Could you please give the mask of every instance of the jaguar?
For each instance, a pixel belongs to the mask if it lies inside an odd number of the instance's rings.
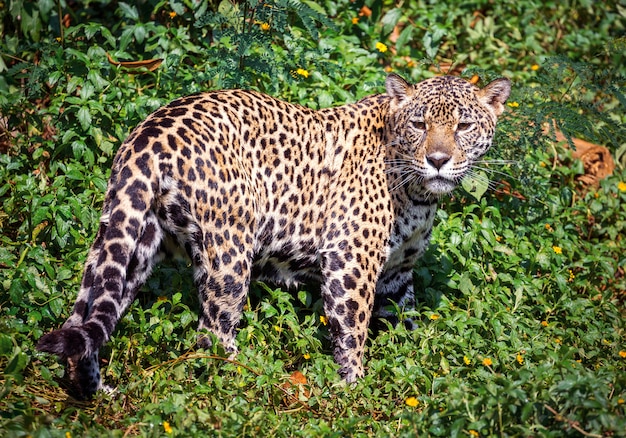
[[[72,313],[61,328],[42,336],[36,348],[57,355],[66,362],[71,386],[80,398],[89,398],[103,386],[99,369],[99,352],[157,264],[181,255],[190,261],[199,298],[198,346],[211,347],[211,332],[229,354],[236,354],[235,336],[251,281],[265,281],[290,287],[306,282],[318,282],[334,356],[341,377],[351,383],[364,376],[363,356],[371,318],[414,328],[414,321],[399,318],[395,308],[409,310],[415,305],[412,270],[429,243],[438,200],[452,191],[491,146],[497,122],[512,88],[508,78],[496,79],[482,88],[456,76],[436,76],[412,85],[397,74],[387,76],[384,93],[371,95],[351,104],[318,110],[288,103],[258,92],[236,89],[207,92],[179,98],[155,111],[134,129],[114,158],[97,233],[86,260],[83,277]]]

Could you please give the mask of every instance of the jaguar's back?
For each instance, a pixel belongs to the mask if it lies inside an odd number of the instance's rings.
[[[214,333],[229,352],[236,352],[235,333],[251,279],[261,279],[291,285],[310,278],[319,279],[335,352],[342,376],[351,382],[363,374],[362,357],[371,312],[393,319],[384,309],[390,300],[409,306],[413,303],[410,273],[415,259],[421,255],[430,235],[436,196],[452,189],[457,180],[490,145],[495,120],[508,96],[508,81],[500,80],[482,90],[456,78],[439,78],[411,86],[393,74],[387,81],[387,94],[371,96],[351,105],[315,111],[250,91],[234,90],[213,92],[181,98],[156,111],[138,127],[123,144],[115,157],[99,230],[87,260],[81,288],[72,314],[61,329],[42,337],[37,348],[68,359],[71,379],[80,396],[88,397],[101,386],[96,355],[158,261],[180,254],[190,257],[201,304],[198,327]],[[471,123],[459,120],[473,120],[477,139],[463,142],[455,125]],[[199,346],[207,346],[210,338],[201,336]],[[481,146],[476,154],[465,148]],[[430,117],[441,125],[424,120]]]

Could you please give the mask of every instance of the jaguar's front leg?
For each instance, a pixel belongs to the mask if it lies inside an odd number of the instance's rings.
[[[240,322],[249,289],[251,260],[252,250],[244,245],[236,245],[231,241],[223,240],[222,245],[205,251],[199,246],[193,250],[197,256],[193,257],[195,282],[198,288],[200,304],[199,331],[207,330],[215,335],[231,358],[235,356],[238,350],[235,342],[236,330]],[[202,348],[209,348],[212,343],[206,333],[200,333],[197,344]],[[243,236],[242,241],[252,241],[251,237]],[[209,240],[214,240],[214,236],[209,236]]]
[[[351,383],[364,376],[363,359],[364,351],[375,293],[375,282],[370,280],[376,275],[377,269],[372,260],[360,258],[362,263],[346,262],[345,256],[338,252],[334,252],[327,255],[323,270],[324,280],[322,287],[322,296],[333,346],[334,358],[340,366],[339,373],[343,379]],[[342,267],[342,269],[332,269],[337,267]]]

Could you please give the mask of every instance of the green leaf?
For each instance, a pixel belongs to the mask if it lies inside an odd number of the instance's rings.
[[[403,29],[395,43],[396,46],[396,50],[399,52],[406,44],[406,43],[412,39],[414,27],[410,25],[408,25]]]
[[[57,271],[55,280],[57,281],[61,281],[69,279],[73,276],[73,273],[71,269],[66,268],[62,268]]]
[[[399,8],[395,8],[390,10],[385,14],[381,20],[382,28],[382,33],[386,35],[392,32],[394,28],[402,16],[403,14],[403,10]]]
[[[83,130],[87,131],[91,125],[92,121],[92,118],[88,107],[81,107],[77,113],[77,118]]]
[[[133,21],[138,21],[139,17],[138,11],[136,7],[137,6],[131,6],[128,4],[120,1],[119,5],[119,9],[124,17],[129,19]]]
[[[306,291],[300,290],[297,295],[299,301],[303,304],[307,306],[309,306],[311,301],[311,294]]]
[[[321,108],[327,108],[333,105],[334,99],[331,93],[323,90],[321,91],[320,91],[317,97],[318,99],[320,109]]]
[[[173,11],[180,16],[185,15],[183,14],[187,11],[183,2],[170,1],[169,4]],[[201,10],[200,14],[198,11],[194,11],[195,13],[195,17],[197,18],[203,14],[206,9],[206,4],[203,4],[206,2],[202,2],[202,4],[197,7]]]
[[[11,353],[13,348],[13,344],[11,340],[11,337],[7,334],[0,333],[0,356],[8,356],[10,352]]]
[[[141,44],[143,43],[145,39],[147,34],[146,29],[143,25],[136,25],[134,29],[134,35],[137,41],[137,43]]]
[[[461,183],[466,192],[473,196],[476,200],[480,200],[485,193],[489,187],[489,180],[485,172],[479,171],[481,172],[473,172],[465,177],[463,179]]]
[[[104,88],[109,85],[109,82],[102,77],[97,70],[90,70],[87,75],[88,80],[89,80],[95,89],[95,90],[100,91]]]
[[[182,328],[186,328],[190,326],[195,320],[195,316],[191,312],[187,310],[180,315],[180,324]]]
[[[21,351],[20,347],[15,347],[13,351],[14,351],[14,355],[7,365],[4,370],[5,374],[10,374],[17,378],[21,381],[21,371],[25,368],[29,361],[29,357],[25,353]]]

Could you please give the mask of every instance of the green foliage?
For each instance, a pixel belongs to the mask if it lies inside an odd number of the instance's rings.
[[[288,436],[624,436],[626,425],[625,247],[626,199],[625,67],[623,55],[624,7],[617,1],[508,2],[352,1],[207,1],[170,0],[62,2],[13,0],[0,10],[0,436],[205,436],[209,435]],[[104,382],[117,388],[113,394],[100,393],[92,403],[78,403],[64,395],[64,368],[53,358],[34,351],[35,340],[67,318],[78,289],[86,253],[96,231],[112,156],[132,128],[158,106],[181,95],[219,87],[249,87],[315,108],[331,106],[382,91],[385,73],[394,70],[415,81],[449,69],[451,64],[466,65],[463,76],[478,75],[483,83],[499,75],[509,76],[515,86],[492,153],[439,212],[432,245],[414,272],[420,305],[412,316],[420,322],[418,330],[391,329],[370,340],[366,355],[367,376],[354,386],[346,386],[336,375],[318,295],[308,288],[290,293],[261,284],[253,286],[237,339],[241,353],[228,361],[218,344],[206,352],[195,348],[197,302],[188,266],[162,265],[152,277],[102,353]],[[543,132],[547,121],[566,134],[606,145],[616,157],[617,171],[595,188],[583,188],[578,181],[584,166]],[[157,69],[132,69],[118,62],[161,59]],[[307,384],[295,384],[299,371]]]

